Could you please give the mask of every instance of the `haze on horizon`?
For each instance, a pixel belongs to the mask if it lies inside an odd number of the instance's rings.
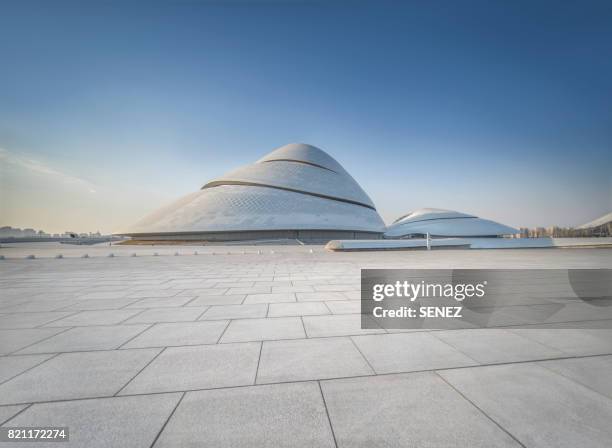
[[[201,187],[207,180],[254,161],[275,148],[294,141],[316,145],[337,159],[367,192],[387,223],[412,210],[423,207],[449,208],[516,226],[579,225],[612,211],[612,3],[604,1],[570,2],[326,2],[292,1],[216,2],[51,2],[5,1],[0,25],[0,226],[31,227],[53,233],[69,230],[112,232],[158,207]]]

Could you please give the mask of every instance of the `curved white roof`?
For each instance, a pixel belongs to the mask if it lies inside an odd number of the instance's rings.
[[[612,222],[612,212],[611,212],[607,214],[590,222],[584,224],[577,227],[575,228],[580,229],[587,229],[601,226],[606,224]]]
[[[310,145],[293,144],[279,148],[253,164],[240,168],[207,183],[198,191],[187,195],[145,217],[123,233],[129,235],[146,234],[284,230],[345,230],[383,233],[385,229],[384,223],[376,211],[371,200],[351,176],[330,156],[321,150]]]
[[[384,236],[387,238],[401,238],[417,234],[429,234],[433,236],[456,237],[498,236],[518,233],[518,230],[502,224],[467,214],[449,210],[425,208],[405,215],[394,222],[387,230]]]
[[[300,143],[292,143],[276,149],[260,159],[256,163],[276,161],[294,161],[321,167],[337,172],[346,172],[342,166],[332,157],[322,150],[311,145]]]

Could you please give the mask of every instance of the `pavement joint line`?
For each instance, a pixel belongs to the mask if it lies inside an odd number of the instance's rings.
[[[257,380],[259,369],[261,357],[262,354],[264,341],[261,341],[260,344],[260,348],[258,357],[257,364],[255,372],[255,376],[254,380],[253,385],[256,385],[257,384]]]
[[[325,411],[330,429],[332,434],[335,447],[338,448],[338,445],[335,433],[332,422],[330,417],[328,408],[322,388],[320,380],[317,380],[317,384],[320,392],[322,401],[323,401]]]
[[[167,425],[172,418],[175,412],[178,408],[182,402],[187,392],[183,392],[179,399],[178,399],[176,404],[175,406],[162,426],[154,439],[149,448],[153,448],[159,438],[165,429]]]
[[[534,361],[534,363],[543,368],[551,372],[563,377],[584,387],[608,399],[608,400],[612,400],[612,396],[605,395],[605,394],[599,391],[594,389],[588,385],[574,378],[568,376],[561,372],[556,371],[550,368],[545,365],[547,360],[540,360],[538,361]],[[605,357],[609,355],[597,355]],[[612,367],[612,362],[611,365]]]
[[[5,380],[0,382],[0,386],[1,385],[35,368],[45,363],[46,362],[51,360],[55,358],[61,354],[57,353],[40,362],[15,375]]]
[[[1,426],[7,423],[28,409],[33,406],[33,404],[29,404],[24,407],[24,408],[20,410],[15,414],[7,419],[3,421],[0,421],[0,426]]]
[[[116,347],[116,350],[120,349],[126,344],[130,342],[142,334],[146,331],[153,327],[155,324],[151,323],[153,324],[138,324],[141,325],[148,325],[143,330],[139,332],[135,335],[131,337],[127,340],[120,344]]]
[[[193,298],[189,300],[185,303],[182,305],[180,306],[183,307],[190,307],[187,305],[197,299],[198,299],[199,296],[194,296]]]
[[[158,353],[153,356],[144,366],[140,369],[118,390],[112,396],[116,396],[126,387],[142,372],[162,354],[166,349],[167,348],[162,348],[162,349],[158,351]]]
[[[127,307],[132,305],[139,301],[139,299],[134,299],[134,301],[132,301],[123,306],[122,306],[116,309],[126,309]]]
[[[32,327],[33,328],[42,328],[47,325],[58,321],[68,317],[71,317],[81,312],[82,311],[76,311],[72,313],[65,316],[60,317],[56,319],[51,320],[36,326]]]
[[[215,344],[215,345],[220,344],[220,342],[223,336],[229,327],[232,321],[231,319],[229,320],[228,320],[226,325],[225,327],[219,336]]]
[[[202,317],[211,307],[209,304],[208,306],[204,306],[204,309],[198,316],[195,320],[194,322],[199,321]],[[206,320],[208,320],[207,318]],[[188,320],[187,322],[189,322]]]
[[[117,323],[116,325],[121,325],[125,323],[129,320],[141,314],[147,310],[145,309],[141,309],[143,310],[138,311],[134,314],[125,319],[122,320]],[[139,309],[133,309],[135,311]]]
[[[310,339],[306,330],[305,324],[304,323],[303,316],[299,316],[300,318],[300,319],[304,333],[306,339]]]
[[[12,356],[15,355],[17,351],[18,352],[41,342],[43,342],[55,336],[59,335],[68,331],[75,327],[67,327],[67,328],[42,339],[18,349],[5,355],[0,356],[3,357],[8,356]],[[21,354],[24,355],[26,354]]]
[[[467,353],[460,349],[454,346],[448,342],[435,335],[435,332],[430,332],[433,337],[447,346],[456,351],[464,355],[465,357],[470,359],[479,365],[483,363],[475,359]]]
[[[323,302],[325,306],[328,310],[331,316],[332,315],[336,315],[331,309],[328,304],[327,301],[323,301]],[[349,314],[351,313],[347,313],[345,314]]]
[[[360,355],[365,361],[371,370],[374,374],[374,375],[378,375],[378,373],[376,370],[367,358],[360,349],[355,342],[353,338],[355,336],[348,336],[348,338],[356,349]]]
[[[518,438],[494,419],[465,395],[451,383],[438,373],[438,371],[434,371],[434,374],[450,387],[465,400],[469,403],[483,415],[494,424],[510,437],[522,447],[527,448]]]
[[[2,404],[2,406],[24,405],[63,402],[77,401],[97,399],[118,398],[122,397],[133,396],[159,395],[186,392],[195,392],[211,390],[220,390],[249,387],[259,387],[280,384],[294,384],[309,383],[319,381],[331,381],[344,380],[356,378],[364,378],[395,375],[406,375],[416,373],[433,373],[447,371],[469,369],[475,369],[483,367],[499,366],[516,364],[535,363],[543,361],[590,358],[604,356],[609,356],[612,354],[598,354],[596,355],[590,355],[556,358],[550,358],[542,360],[536,360],[496,363],[468,366],[463,366],[407,371],[393,372],[370,375],[359,375],[338,377],[324,378],[319,379],[315,378],[302,380],[295,380],[279,381],[271,383],[259,384],[247,384],[231,386],[224,386],[204,388],[186,389],[175,390],[156,392],[145,392],[120,395],[109,395],[50,400],[32,402],[10,403]]]

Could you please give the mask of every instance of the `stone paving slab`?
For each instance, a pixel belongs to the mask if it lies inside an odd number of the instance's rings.
[[[167,348],[141,372],[121,391],[120,395],[164,392],[249,385],[254,384],[258,361],[261,348],[260,343],[242,343],[240,344],[226,344],[203,346]]]
[[[0,385],[0,404],[16,404],[46,401],[111,396],[117,392],[152,359],[161,350],[157,349],[148,349],[144,350],[133,350],[97,352],[67,353],[59,355]]]
[[[152,323],[175,322],[185,322],[196,321],[210,307],[197,307],[154,308],[143,310],[139,313],[125,321],[124,324],[141,323]]]
[[[521,447],[515,440],[434,373],[416,373],[363,378],[322,381],[321,385],[336,438],[339,447],[360,447],[369,448],[373,446],[388,447]]]
[[[31,447],[35,448],[46,447],[54,448],[61,447],[115,448],[120,447],[150,447],[153,443],[181,397],[180,393],[143,396],[119,397],[48,403],[34,405],[11,420],[10,426],[69,426],[69,442],[2,443],[2,447]]]
[[[612,354],[612,330],[607,323],[608,327],[604,329],[572,328],[560,328],[548,329],[544,328],[532,329],[512,329],[513,332],[524,337],[544,345],[554,348],[563,352],[567,355],[573,355],[578,356],[604,354]],[[584,323],[580,326],[587,326]]]
[[[426,332],[406,333],[359,336],[351,337],[356,345],[372,366],[377,373],[386,373],[405,372],[477,365],[478,362],[456,349]]]
[[[595,391],[612,398],[612,382],[610,379],[612,375],[612,356],[597,356],[593,357],[575,358],[539,362],[538,365],[542,366],[577,382]]]
[[[353,314],[351,315],[308,316],[303,317],[304,326],[309,337],[327,337],[365,334],[384,333],[385,329],[375,328],[371,328],[361,329],[361,314]]]
[[[7,406],[0,406],[0,425],[6,421],[13,417],[18,413],[27,407],[27,405],[11,405]]]
[[[155,445],[156,448],[183,446],[209,446],[218,448],[253,447],[269,448],[334,447],[334,440],[319,387],[317,383],[296,383],[194,392],[188,392],[177,409]]]
[[[242,304],[247,294],[243,294],[241,295],[205,295],[197,296],[185,305],[188,306],[196,306],[219,305]]]
[[[33,312],[31,313],[22,313],[0,314],[0,329],[11,329],[32,328],[62,319],[75,313],[73,312]]]
[[[543,345],[535,341],[525,338],[520,335],[504,329],[468,329],[470,330],[436,331],[429,333],[473,359],[484,364],[507,362],[514,362],[561,357],[565,354],[559,350]]]
[[[319,315],[323,315],[330,314],[330,311],[324,302],[299,302],[295,303],[271,303],[269,306],[268,317],[298,316]]]
[[[340,338],[327,338],[278,341],[267,341],[263,343],[257,378],[257,384],[270,383],[356,376],[371,375],[375,373],[348,337]]]
[[[255,341],[285,339],[296,339],[305,338],[304,328],[300,317],[280,317],[278,318],[250,319],[236,320],[231,321],[225,332],[221,338],[221,343]]]
[[[34,344],[15,353],[18,354],[52,353],[82,351],[105,350],[110,350],[115,349],[142,332],[149,327],[146,325],[137,325],[124,325],[92,326],[72,328],[66,331]]]
[[[82,311],[81,312],[73,313],[67,317],[61,318],[45,325],[47,327],[85,326],[102,325],[113,325],[121,323],[140,312],[137,310],[122,310],[117,310]]]
[[[45,339],[67,330],[64,328],[37,328],[34,329],[0,330],[0,355],[6,355]]]
[[[159,323],[153,325],[125,344],[122,348],[131,348],[162,347],[192,345],[209,344],[215,344],[219,339],[228,324],[228,321],[220,320],[218,321],[196,322]]]
[[[14,356],[0,357],[0,384],[25,371],[49,359],[53,355],[30,355],[28,356]]]
[[[521,364],[506,365],[444,371],[439,373],[461,393],[526,446],[558,448],[593,447],[609,447],[612,439],[612,400],[565,377],[535,364]]]
[[[251,318],[265,318],[268,311],[268,304],[260,304],[234,305],[213,305],[201,316],[200,320],[236,319]]]

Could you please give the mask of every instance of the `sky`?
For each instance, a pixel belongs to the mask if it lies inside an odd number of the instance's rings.
[[[205,182],[239,166],[250,164],[275,148],[295,141],[316,145],[337,159],[366,191],[387,223],[416,208],[435,207],[463,211],[514,226],[580,225],[612,210],[612,3],[583,1],[370,1],[182,1],[148,2],[2,0],[0,27],[0,225],[41,229],[50,232],[118,231],[154,209],[201,187]]]

